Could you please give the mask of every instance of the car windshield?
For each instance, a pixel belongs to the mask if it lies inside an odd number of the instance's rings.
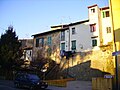
[[[30,74],[28,75],[29,79],[35,80],[39,80],[40,78],[36,75],[32,74]]]

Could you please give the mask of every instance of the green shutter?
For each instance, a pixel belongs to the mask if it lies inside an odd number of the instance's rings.
[[[51,46],[52,42],[52,37],[51,36],[49,41]]]
[[[76,40],[75,40],[73,41],[72,42],[72,48],[70,49],[75,50],[76,50]]]
[[[52,49],[50,48],[48,48],[47,51],[48,56],[50,56],[52,52]]]
[[[36,38],[36,47],[39,47],[39,38]]]
[[[65,50],[65,43],[61,43],[61,50]]]
[[[52,37],[50,35],[48,38],[48,45],[51,45],[52,43]]]
[[[103,13],[103,18],[105,18],[105,12],[101,12]]]
[[[95,46],[97,46],[97,40],[92,40],[92,44],[93,48]]]
[[[97,46],[97,40],[95,40],[95,46]]]

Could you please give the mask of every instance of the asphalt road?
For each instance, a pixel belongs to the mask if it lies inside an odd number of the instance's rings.
[[[18,89],[14,87],[14,85],[13,81],[4,80],[0,80],[0,90],[21,90],[23,89]]]
[[[92,82],[90,81],[71,81],[67,82],[67,87],[60,87],[50,86],[49,89],[52,90],[92,90]]]
[[[13,81],[5,80],[0,80],[0,90],[28,90],[30,89],[20,88],[22,89],[15,88]],[[43,90],[53,90],[48,88],[46,89]],[[40,90],[41,90],[41,89],[40,88]]]
[[[92,85],[91,81],[70,81],[67,83],[67,87],[60,87],[50,86],[49,85],[47,89],[43,89],[46,90],[92,90]],[[14,85],[13,81],[4,80],[0,80],[0,90],[26,90],[24,89],[19,89],[14,87]],[[40,90],[41,90],[41,89],[40,88]]]

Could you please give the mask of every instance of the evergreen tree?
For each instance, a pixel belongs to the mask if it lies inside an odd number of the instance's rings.
[[[2,69],[8,69],[6,70],[12,69],[13,65],[14,67],[16,62],[20,57],[19,50],[21,45],[19,41],[18,40],[18,36],[16,36],[16,32],[14,30],[13,32],[13,27],[9,26],[11,27],[8,27],[8,31],[7,29],[5,33],[1,35],[0,40],[0,65]]]

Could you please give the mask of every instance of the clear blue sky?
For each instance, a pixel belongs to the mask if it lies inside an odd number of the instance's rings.
[[[31,35],[42,32],[50,30],[50,26],[55,25],[64,24],[78,21],[88,19],[88,8],[86,7],[96,4],[98,4],[99,8],[100,7],[108,6],[108,0],[0,0],[0,34],[5,33],[5,28],[6,30],[9,25],[13,25],[14,28],[17,34],[20,39],[23,38],[31,38]]]

